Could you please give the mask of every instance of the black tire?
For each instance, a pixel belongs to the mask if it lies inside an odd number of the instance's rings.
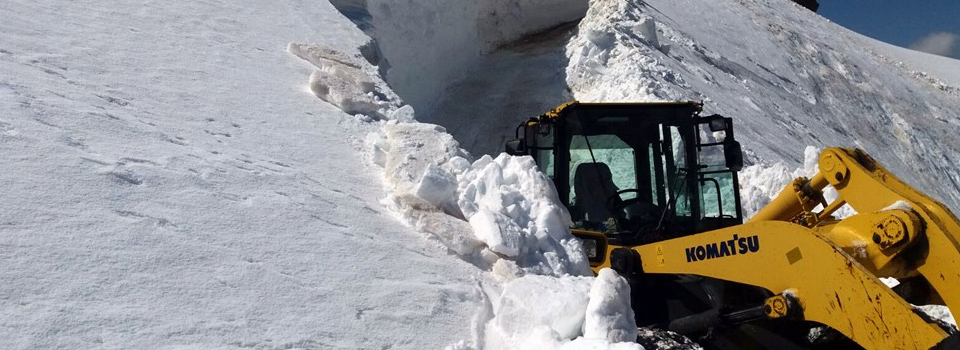
[[[957,332],[949,336],[932,348],[930,349],[939,350],[953,350],[960,349],[960,332]]]

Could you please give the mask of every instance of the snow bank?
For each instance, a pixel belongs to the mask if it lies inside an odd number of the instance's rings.
[[[588,306],[584,329],[584,337],[591,339],[601,339],[613,342],[635,341],[637,337],[637,325],[634,318],[634,314],[630,301],[630,289],[626,280],[610,269],[602,269],[599,273],[590,292],[590,302]]]
[[[359,52],[355,55],[348,55],[340,51],[314,44],[289,43],[287,51],[313,64],[317,69],[310,75],[309,88],[319,98],[332,104],[347,113],[355,115],[364,115],[371,118],[380,119],[386,118],[386,113],[398,107],[398,99],[375,72],[375,67],[359,58]]]
[[[589,277],[591,273],[582,246],[569,232],[570,216],[559,201],[551,181],[541,173],[532,158],[501,155],[495,158],[484,156],[473,162],[442,127],[430,124],[392,120],[383,123],[383,132],[372,134],[368,139],[374,162],[383,166],[385,182],[392,193],[384,202],[396,211],[401,219],[446,245],[451,251],[484,271],[479,278],[488,306],[478,312],[476,339],[451,345],[452,349],[484,348],[497,349],[557,348],[572,349],[643,349],[632,342],[636,337],[628,285],[610,269],[597,278]]]
[[[686,86],[680,76],[663,65],[658,57],[670,51],[668,47],[661,44],[658,36],[656,20],[645,12],[646,5],[642,2],[599,0],[593,0],[584,20],[580,23],[579,32],[567,45],[569,63],[566,71],[568,83],[578,100],[595,102],[610,101],[671,101],[680,99],[682,95],[674,91],[666,82]],[[659,51],[659,56],[653,53]]]
[[[480,306],[474,274],[478,270],[397,221],[377,202],[384,195],[378,170],[364,163],[359,141],[380,124],[361,122],[311,95],[305,83],[316,67],[284,51],[291,38],[317,39],[318,47],[330,48],[367,63],[353,53],[369,39],[325,1],[260,2],[194,1],[155,3],[80,1],[3,2],[0,30],[0,267],[0,349],[434,349],[471,335],[465,324]],[[343,86],[363,92],[365,85],[351,78]]]
[[[582,247],[569,231],[570,217],[558,197],[551,181],[539,171],[531,157],[484,156],[474,161],[441,126],[416,122],[414,108],[403,103],[383,81],[384,75],[406,100],[423,106],[475,60],[481,52],[526,34],[579,18],[585,10],[585,1],[542,0],[538,1],[499,1],[473,5],[438,3],[384,3],[372,8],[362,1],[339,2],[355,14],[367,13],[368,27],[378,34],[379,55],[373,62],[361,53],[350,55],[314,45],[290,44],[288,51],[316,66],[309,85],[316,96],[366,121],[380,124],[382,130],[368,135],[365,142],[370,162],[381,167],[389,196],[383,201],[399,218],[479,268],[477,279],[487,306],[479,310],[473,323],[475,338],[450,345],[451,349],[489,348],[642,349],[623,326],[633,320],[631,315],[612,313],[614,307],[629,307],[629,287],[611,271],[595,282]],[[409,21],[412,15],[425,21]],[[591,339],[582,337],[587,328]]]
[[[642,346],[636,343],[637,331],[629,301],[630,297],[629,287],[624,279],[618,276],[613,270],[604,269],[597,278],[587,277],[572,277],[554,278],[543,276],[529,275],[512,281],[506,285],[498,298],[493,311],[496,316],[489,321],[485,329],[484,348],[500,349],[624,349],[643,350]]]
[[[388,202],[402,217],[422,231],[432,234],[459,255],[483,268],[490,268],[505,258],[504,264],[515,267],[500,271],[513,271],[503,275],[504,281],[528,273],[556,276],[590,274],[581,244],[569,232],[569,215],[557,198],[552,182],[540,172],[531,158],[502,155],[496,158],[485,156],[471,163],[469,157],[442,127],[423,123],[403,123],[392,121],[384,125],[382,135],[369,136],[374,162],[384,167],[385,180],[392,194]],[[434,214],[443,212],[447,218]]]

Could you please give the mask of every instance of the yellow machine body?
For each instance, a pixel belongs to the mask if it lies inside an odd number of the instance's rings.
[[[780,195],[745,223],[636,245],[613,244],[605,231],[594,229],[573,229],[573,234],[586,242],[594,271],[609,267],[647,275],[693,275],[764,288],[772,294],[761,306],[767,319],[788,317],[827,325],[866,349],[930,349],[945,340],[949,335],[940,325],[921,316],[906,298],[916,303],[947,305],[954,315],[960,315],[960,221],[942,204],[904,183],[859,149],[829,148],[820,153],[819,173],[809,178],[798,178],[786,186]],[[895,291],[880,281],[881,276],[901,279],[907,288]],[[831,215],[844,205],[848,205],[858,213],[838,220]],[[839,198],[827,203],[822,192],[829,185],[838,191]],[[556,118],[574,103],[563,105],[540,118]],[[538,121],[531,120],[524,125],[535,128]]]
[[[605,258],[591,267],[596,271],[609,267],[611,253],[617,248],[627,248],[638,252],[642,262],[642,272],[650,274],[689,274],[709,277],[762,287],[776,293],[791,293],[798,301],[804,319],[824,324],[840,332],[867,349],[931,349],[949,335],[938,324],[928,322],[919,316],[914,307],[882,282],[879,277],[909,278],[921,275],[932,288],[925,298],[926,302],[947,305],[954,314],[960,313],[960,221],[943,205],[900,181],[861,151],[830,147],[821,153],[820,168],[824,171],[813,178],[830,176],[841,197],[825,207],[832,211],[846,203],[862,213],[840,220],[832,219],[826,211],[812,211],[821,203],[811,202],[810,189],[823,192],[814,180],[798,179],[801,186],[788,185],[778,197],[745,224],[644,245],[627,247],[608,244],[602,233],[583,230],[573,232],[579,237],[598,241]]]

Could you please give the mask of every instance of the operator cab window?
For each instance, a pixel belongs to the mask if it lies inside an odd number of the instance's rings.
[[[595,223],[601,223],[612,217],[607,204],[620,190],[637,188],[636,157],[634,149],[615,135],[605,135],[573,135],[570,144],[570,170],[569,183],[570,189],[568,201],[569,207],[577,208],[574,213],[574,221],[587,221]],[[624,193],[625,198],[635,198],[637,193]]]
[[[552,125],[553,124],[545,123],[538,128],[536,138],[536,153],[535,158],[541,171],[546,174],[552,179],[554,178],[554,147],[555,135],[556,133]]]
[[[688,217],[692,216],[692,209],[690,203],[688,191],[689,172],[697,170],[688,168],[686,159],[687,141],[680,132],[678,126],[669,126],[663,125],[660,130],[660,144],[663,150],[661,155],[663,168],[662,171],[666,179],[666,194],[669,199],[673,201],[672,206],[675,216],[680,217]]]
[[[726,165],[722,141],[725,137],[725,132],[711,132],[706,125],[702,125],[699,131],[702,144],[699,148],[698,157],[701,168],[699,183],[701,207],[701,218],[734,218],[737,214],[736,194],[733,173]]]

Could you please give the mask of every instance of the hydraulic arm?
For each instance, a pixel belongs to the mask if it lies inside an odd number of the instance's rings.
[[[762,307],[766,319],[788,318],[818,322],[830,326],[867,349],[930,349],[947,338],[947,333],[937,324],[920,315],[902,295],[914,303],[946,304],[952,311],[960,312],[960,222],[946,207],[900,181],[861,150],[831,148],[822,152],[819,163],[821,172],[810,179],[796,179],[769,205],[745,224],[624,249],[609,247],[610,262],[619,272],[635,276],[648,274],[697,275],[762,287],[775,293]],[[842,220],[834,220],[830,214],[847,203],[859,213]],[[878,277],[900,278],[905,287],[897,292],[885,285]],[[839,198],[828,204],[824,199],[823,190],[828,184],[837,189]],[[822,204],[823,210],[813,211]]]
[[[756,222],[776,220],[794,222],[811,228],[840,247],[878,277],[909,279],[912,301],[919,303],[945,303],[955,315],[960,315],[960,221],[943,205],[901,181],[861,150],[832,148],[822,151],[819,161],[820,172],[809,179],[801,178],[788,185],[775,200],[749,221]],[[832,220],[829,215],[846,203],[860,214],[839,221]],[[823,188],[831,184],[839,194],[839,198],[830,203],[823,201]],[[821,212],[812,211],[819,204],[824,204]]]

